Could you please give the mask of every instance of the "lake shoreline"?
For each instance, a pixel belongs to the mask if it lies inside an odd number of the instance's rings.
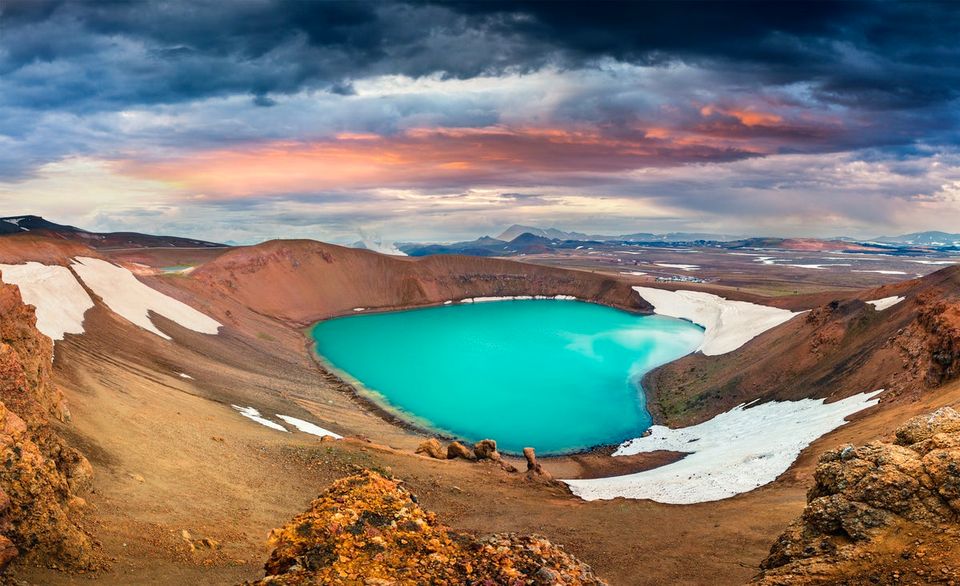
[[[415,312],[421,314],[417,319],[435,321],[436,317],[421,312],[433,310],[474,307],[488,305],[487,301],[517,302],[522,301],[580,301],[572,316],[573,322],[580,326],[581,330],[569,330],[574,333],[584,331],[588,334],[575,334],[582,337],[586,335],[588,347],[582,351],[569,349],[574,344],[565,338],[562,342],[562,352],[572,353],[572,357],[560,358],[564,362],[571,360],[587,360],[580,354],[594,352],[593,344],[599,344],[600,352],[613,352],[619,356],[620,362],[607,367],[605,362],[614,358],[602,355],[590,361],[591,368],[598,368],[594,361],[600,360],[606,373],[596,384],[609,386],[611,382],[611,369],[615,373],[617,368],[622,368],[623,376],[631,376],[630,389],[611,390],[610,400],[599,407],[589,406],[605,415],[588,419],[585,433],[595,433],[589,429],[599,430],[604,416],[623,419],[621,412],[611,411],[619,402],[627,400],[634,404],[635,411],[640,419],[631,427],[618,434],[615,440],[595,442],[571,448],[538,448],[538,453],[544,460],[575,458],[580,460],[582,466],[591,469],[610,468],[610,465],[601,465],[594,462],[587,464],[588,459],[596,457],[607,458],[622,443],[638,436],[655,423],[650,409],[646,405],[649,395],[642,383],[642,376],[636,376],[631,372],[636,368],[642,368],[642,374],[646,374],[651,368],[642,365],[644,360],[653,360],[655,369],[663,363],[656,357],[658,353],[668,352],[666,363],[688,354],[694,347],[692,334],[702,335],[702,328],[690,323],[678,320],[656,316],[656,324],[644,321],[655,316],[622,311],[618,308],[605,305],[574,300],[567,296],[535,299],[532,295],[519,297],[471,299],[465,303],[452,302],[447,304],[413,308],[409,311],[390,311],[384,313],[409,315]],[[471,441],[462,439],[465,435],[435,423],[429,419],[429,412],[422,418],[403,405],[393,404],[387,396],[367,386],[346,369],[339,366],[332,357],[321,352],[316,329],[337,320],[367,320],[374,316],[381,316],[385,314],[364,311],[319,322],[303,330],[304,335],[307,339],[306,349],[311,355],[314,362],[327,378],[335,381],[337,387],[365,409],[391,424],[418,436],[433,437],[449,441],[456,439],[466,442]],[[541,383],[542,371],[530,371],[529,358],[525,356],[518,361],[513,359],[513,365],[521,364],[525,376],[535,378],[534,384],[521,387],[527,389],[539,386],[540,400],[536,395],[527,398],[527,405],[518,402],[508,393],[504,409],[526,413],[536,413],[543,418],[543,407],[548,406],[555,397],[554,393],[563,392],[561,388],[554,387],[548,382],[545,388]],[[510,445],[509,435],[492,430],[488,433],[482,432],[470,434],[466,437],[476,436],[476,440],[488,438],[498,441],[502,453],[514,456],[520,456],[522,444],[536,446],[545,444],[534,439]],[[576,393],[565,397],[569,404],[564,405],[561,398],[556,416],[552,420],[562,424],[564,420],[579,421],[575,418],[571,419],[571,409],[580,407],[572,405],[569,401],[583,401],[583,396],[573,382],[566,387],[574,386]],[[572,309],[565,306],[562,310],[551,305],[538,307],[547,315],[529,314],[525,307],[520,314],[527,315],[526,319],[538,320],[542,318],[555,319],[549,316],[565,316]],[[595,330],[583,325],[583,321],[592,322],[597,316],[583,313],[579,307],[588,305],[617,313],[600,314],[601,319]],[[488,386],[478,388],[476,392],[465,390],[466,395],[455,399],[464,402],[483,396],[485,400],[498,401],[487,396],[490,383],[480,383]],[[505,312],[509,321],[512,312],[517,312],[517,306],[495,310],[465,310],[472,313],[476,311],[482,312],[480,319],[490,316],[496,317]],[[537,335],[553,335],[555,330],[567,335],[568,325],[561,318],[560,326],[548,327]],[[511,431],[525,427],[526,415],[512,415],[517,426],[511,427],[507,424],[501,424],[501,430],[505,428]],[[544,355],[551,361],[557,360],[552,354],[555,350],[557,340],[550,339],[554,346],[540,348],[542,363]],[[367,360],[363,364],[380,360],[381,353],[366,348]],[[343,354],[344,338],[337,336],[337,351]],[[460,409],[462,403],[449,402],[451,410]],[[551,437],[542,435],[548,424],[540,422],[541,437]],[[416,380],[416,393],[421,394],[421,380]],[[539,322],[534,321],[530,329],[539,330]],[[553,375],[560,378],[561,382],[566,382],[562,372]],[[476,369],[478,362],[468,360],[471,368]],[[520,342],[521,352],[527,352],[524,342]],[[486,417],[494,411],[487,405]],[[450,319],[450,315],[438,314],[444,316],[444,323]],[[396,347],[394,343],[387,343],[385,347]],[[442,380],[436,384],[442,389],[444,384]],[[510,352],[509,346],[507,350],[496,348],[501,352]],[[574,373],[581,375],[574,365]],[[624,466],[618,463],[615,467],[620,469]],[[465,319],[477,319],[468,315]],[[378,320],[379,325],[384,324],[383,320]],[[604,426],[599,433],[607,431]],[[643,322],[635,320],[643,317]],[[686,330],[688,326],[696,330]],[[536,429],[531,437],[536,437]],[[614,365],[623,364],[623,368]],[[449,370],[457,366],[448,366]],[[451,384],[460,384],[459,380]],[[442,395],[449,394],[441,390]],[[646,466],[640,462],[639,467]],[[625,321],[624,316],[630,316]],[[430,338],[429,334],[422,334]],[[378,346],[382,341],[378,339]],[[376,368],[383,368],[380,364]],[[547,433],[552,433],[552,428]],[[586,376],[590,376],[588,370]]]

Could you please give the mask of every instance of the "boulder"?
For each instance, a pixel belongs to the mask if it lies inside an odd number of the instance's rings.
[[[421,443],[416,450],[416,453],[437,459],[447,459],[448,455],[444,450],[440,442],[436,438],[432,438]]]
[[[501,457],[497,449],[496,441],[491,439],[484,439],[474,444],[473,450],[475,455],[478,460],[483,460],[487,459],[495,461],[499,461]]]
[[[877,584],[885,568],[894,568],[905,583],[923,583],[925,573],[933,566],[953,567],[958,561],[956,542],[960,529],[960,413],[950,408],[943,408],[933,413],[913,418],[896,430],[896,443],[872,442],[862,446],[845,446],[823,453],[814,473],[814,485],[808,492],[806,506],[801,515],[775,542],[755,582],[766,586],[861,583],[853,579],[873,575]],[[927,553],[917,556],[900,546],[904,534],[914,545],[922,544]],[[934,562],[929,552],[940,552],[939,561]]]
[[[960,432],[960,413],[950,407],[945,407],[928,414],[912,418],[899,428],[896,432],[897,444],[906,446],[915,444],[928,439],[939,433],[949,433]]]
[[[462,458],[468,460],[474,460],[475,458],[474,454],[465,446],[461,442],[454,441],[447,446],[446,458],[451,459]]]

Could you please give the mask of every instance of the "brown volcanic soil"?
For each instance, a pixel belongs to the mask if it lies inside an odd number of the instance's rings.
[[[505,260],[447,255],[418,258],[395,257],[312,241],[272,241],[253,247],[234,249],[197,268],[190,276],[208,297],[216,295],[238,301],[251,310],[292,324],[307,325],[325,318],[346,313],[357,307],[379,310],[435,304],[466,297],[527,295],[569,295],[634,311],[650,311],[651,307],[636,296],[629,286],[615,279],[598,275],[525,264]]]
[[[0,239],[0,263],[7,264],[17,264],[32,261],[48,264],[68,264],[68,260],[76,256],[101,257],[96,252],[82,244],[59,240],[55,240],[31,233],[24,233],[5,236]]]
[[[540,533],[593,567],[598,576],[613,584],[737,584],[751,579],[775,538],[803,508],[816,454],[845,442],[859,443],[879,437],[912,415],[960,401],[960,387],[952,383],[933,392],[901,397],[895,409],[871,409],[848,425],[816,441],[777,482],[747,494],[719,502],[680,506],[637,501],[582,502],[557,485],[531,481],[490,464],[434,460],[412,454],[421,437],[363,409],[342,387],[325,377],[308,353],[300,327],[320,317],[347,312],[354,307],[387,308],[409,303],[434,303],[467,295],[570,294],[643,310],[629,289],[605,276],[487,259],[442,256],[413,261],[301,241],[230,250],[209,259],[191,275],[144,276],[147,283],[218,318],[226,326],[219,336],[197,334],[157,317],[157,324],[175,339],[168,342],[122,321],[99,304],[85,316],[87,333],[58,343],[53,375],[72,405],[73,424],[60,432],[86,454],[96,471],[86,521],[112,563],[110,569],[82,577],[15,562],[13,576],[37,584],[109,583],[114,584],[220,584],[259,579],[267,556],[266,534],[302,510],[331,482],[355,471],[355,466],[386,470],[405,480],[424,508],[437,512],[449,525],[481,535],[507,532]],[[229,405],[253,405],[268,417],[280,413],[306,419],[344,435],[370,437],[375,443],[354,439],[328,443],[301,433],[282,434],[241,417]],[[572,460],[542,463],[559,477],[580,465],[584,474],[591,466]],[[168,267],[171,253],[139,252],[138,262]],[[205,538],[217,541],[211,549],[200,541]]]

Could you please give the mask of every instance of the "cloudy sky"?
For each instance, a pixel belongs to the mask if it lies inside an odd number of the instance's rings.
[[[3,0],[0,4],[0,200],[3,215],[31,213],[94,230],[135,230],[247,243],[273,237],[306,237],[349,243],[363,236],[399,240],[468,239],[519,223],[609,233],[691,230],[740,234],[869,236],[931,229],[960,230],[960,3],[833,2],[767,2],[565,3],[395,1],[330,3],[289,0],[170,0],[150,2]]]

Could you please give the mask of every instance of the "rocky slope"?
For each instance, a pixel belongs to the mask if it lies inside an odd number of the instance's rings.
[[[851,295],[842,295],[760,336],[756,341],[732,353],[719,356],[691,355],[650,373],[644,386],[655,395],[649,404],[662,423],[681,426],[706,419],[713,415],[750,400],[797,399],[808,397],[838,398],[883,388],[888,391],[883,400],[912,399],[960,376],[960,267],[950,267],[922,278]],[[891,296],[904,296],[904,301],[880,312],[866,301]]]
[[[960,581],[960,449],[960,413],[947,406],[931,414],[913,418],[897,430],[895,443],[874,442],[858,447],[849,445],[824,453],[816,469],[814,485],[808,494],[808,503],[801,516],[776,541],[755,583],[767,586],[829,584],[954,584]]]
[[[648,311],[652,308],[638,297],[626,283],[596,274],[487,258],[452,256],[433,256],[416,259],[389,256],[312,241],[277,241],[231,250],[196,269],[190,276],[205,295],[237,301],[259,313],[298,325],[306,325],[327,317],[350,312],[354,308],[393,308],[442,303],[447,300],[469,297],[531,295],[569,295],[638,311]]]
[[[338,481],[312,504],[310,509],[270,535],[270,543],[274,550],[265,567],[267,576],[256,585],[349,584],[522,585],[604,585],[591,569],[560,548],[539,536],[497,535],[483,539],[455,532],[442,524],[434,514],[423,510],[415,497],[403,487],[400,481],[367,470]]]
[[[74,521],[75,515],[85,502],[76,495],[87,487],[92,475],[91,465],[79,452],[65,444],[47,421],[51,419],[68,420],[69,413],[62,395],[52,382],[52,341],[36,331],[34,309],[23,304],[16,286],[0,285],[0,463],[0,567],[4,567],[15,557],[22,554],[26,562],[73,568],[89,568],[97,565],[97,556],[91,539]]]

